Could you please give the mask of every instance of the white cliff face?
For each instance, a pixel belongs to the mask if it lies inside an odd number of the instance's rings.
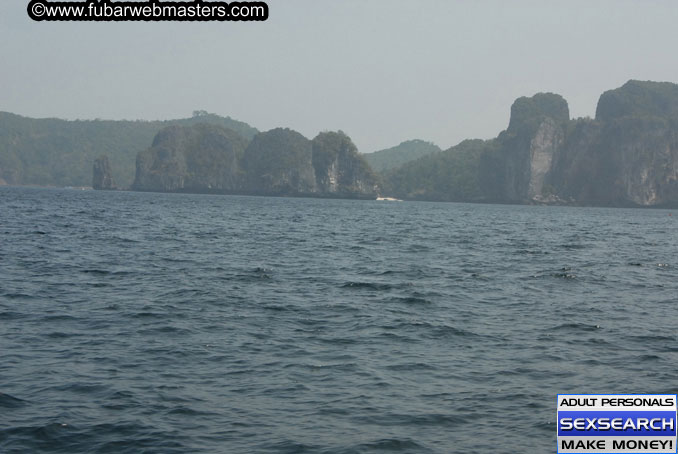
[[[678,186],[678,148],[676,143],[671,143],[670,132],[666,131],[662,134],[657,134],[653,137],[643,137],[636,141],[630,141],[622,145],[619,151],[623,165],[623,184],[626,197],[632,202],[638,205],[647,206],[659,205],[677,201],[675,190]]]
[[[320,187],[321,192],[328,194],[353,193],[360,194],[368,194],[373,193],[376,182],[372,176],[367,174],[366,170],[360,168],[356,161],[358,159],[357,154],[350,153],[346,150],[341,150],[327,168],[316,178],[321,182]]]
[[[570,130],[564,144],[553,157],[552,168],[547,180],[561,198],[587,204],[622,206],[644,206],[673,205],[678,203],[678,128],[675,122],[657,118],[628,117],[609,121],[582,120]]]
[[[327,179],[327,192],[334,193],[338,191],[339,174],[338,165],[338,160],[334,160],[328,170]]]
[[[543,197],[544,182],[546,175],[550,172],[555,155],[562,146],[564,139],[564,133],[561,127],[556,124],[554,120],[547,118],[541,123],[538,129],[530,144],[530,176],[528,190],[528,197],[531,201]]]
[[[645,166],[633,170],[625,179],[625,188],[628,199],[634,203],[645,206],[654,205],[659,203],[659,199],[656,188],[656,181],[653,174],[654,172],[649,168]]]
[[[368,198],[376,197],[376,178],[362,156],[358,154],[357,149],[348,136],[340,132],[326,132],[318,135],[313,141],[313,163],[317,185],[317,195],[330,197],[345,196]]]

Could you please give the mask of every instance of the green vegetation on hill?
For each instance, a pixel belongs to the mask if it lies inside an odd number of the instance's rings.
[[[509,127],[494,140],[467,140],[445,151],[433,153],[405,164],[384,174],[385,193],[399,198],[422,200],[449,201],[511,201],[520,196],[514,195],[524,190],[526,183],[522,177],[524,167],[529,165],[530,143],[540,126],[547,118],[560,124],[566,124],[569,120],[569,111],[567,103],[561,96],[551,93],[539,93],[532,97],[522,97],[517,99],[512,106]]]
[[[442,151],[439,147],[432,143],[421,140],[409,140],[391,148],[370,153],[363,154],[363,156],[375,172],[383,172],[400,166],[406,163],[427,155]]]
[[[205,124],[189,126],[171,126],[159,132],[150,148],[139,153],[137,159],[137,170],[133,190],[168,192],[186,192],[290,196],[361,198],[376,198],[378,189],[377,178],[357,150],[351,139],[342,132],[321,132],[312,142],[296,131],[280,128],[256,134],[245,148],[245,140],[236,132],[220,126]],[[102,180],[97,171],[104,165],[95,166],[94,182]]]
[[[664,117],[673,117],[678,116],[678,85],[667,82],[658,82],[630,80],[620,88],[604,92],[601,96],[596,110],[596,119],[605,121],[628,116],[637,117],[657,116]]]
[[[238,162],[242,157],[247,141],[235,131],[218,125],[203,123],[199,123],[191,126],[171,126],[160,131],[153,141],[153,146],[139,153],[137,157],[136,176],[133,188],[139,190],[163,191],[214,192],[235,191],[239,188],[240,174]]]
[[[519,98],[513,103],[508,128],[491,141],[467,140],[445,151],[430,143],[417,140],[371,154],[359,155],[353,142],[342,131],[321,133],[312,141],[295,131],[280,128],[262,133],[244,123],[199,111],[188,119],[168,121],[68,121],[53,119],[37,120],[0,112],[0,183],[69,186],[89,186],[95,157],[107,155],[111,168],[102,160],[96,168],[101,187],[130,187],[134,174],[134,161],[138,153],[136,189],[148,190],[370,198],[377,194],[419,200],[519,203],[568,203],[627,206],[678,206],[678,84],[630,81],[618,89],[607,91],[600,98],[595,119],[570,120],[567,102],[558,94],[544,93]],[[379,171],[379,182],[372,169]]]
[[[27,184],[61,186],[89,186],[92,181],[92,164],[99,155],[109,156],[113,178],[120,187],[129,187],[134,180],[136,154],[149,147],[157,133],[163,128],[173,125],[191,125],[199,123],[210,123],[232,129],[249,141],[258,131],[245,123],[204,112],[195,112],[192,118],[163,121],[111,121],[107,120],[69,121],[57,119],[34,119],[0,111],[0,178],[11,184]]]
[[[622,87],[604,93],[599,100],[596,120],[584,119],[570,120],[567,102],[559,95],[547,93],[517,99],[512,106],[509,126],[492,141],[465,141],[449,150],[424,157],[387,172],[384,176],[385,194],[408,199],[454,201],[476,201],[510,203],[569,203],[620,206],[678,206],[678,84],[630,81]]]
[[[569,108],[567,103],[563,97],[557,94],[551,93],[538,93],[531,97],[520,97],[512,104],[511,111],[510,121],[507,132],[512,134],[533,133],[545,118],[550,118],[560,124],[568,123],[569,119]]]
[[[312,160],[316,179],[317,191],[322,194],[336,196],[377,197],[377,178],[364,157],[358,152],[357,148],[350,138],[342,131],[336,132],[322,132],[312,140]]]
[[[257,134],[246,149],[242,162],[242,167],[246,174],[245,191],[252,193],[261,193],[275,195],[292,195],[314,191],[315,179],[312,163],[312,154],[311,141],[299,133],[289,129],[278,128],[266,132]]]
[[[385,174],[385,194],[405,199],[418,200],[447,201],[472,201],[481,200],[483,195],[481,176],[479,170],[480,158],[482,154],[493,149],[494,141],[472,140],[467,140],[445,151],[429,155],[408,163]]]
[[[357,148],[350,139],[341,131],[337,132],[320,132],[312,141],[312,162],[316,172],[325,172],[337,159],[339,154],[343,151],[353,153],[357,153]]]

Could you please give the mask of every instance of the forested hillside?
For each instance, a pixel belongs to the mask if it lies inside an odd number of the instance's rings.
[[[162,129],[172,125],[192,125],[198,123],[208,123],[223,126],[235,131],[249,141],[258,131],[245,123],[224,117],[199,111],[190,118],[164,121],[119,121],[103,120],[69,121],[58,119],[34,119],[0,111],[0,179],[9,184],[20,185],[71,186],[90,186],[92,181],[92,165],[98,156],[107,155],[110,160],[112,175],[118,186],[125,188],[132,184],[135,174],[135,162],[137,154],[151,145],[156,134]]]

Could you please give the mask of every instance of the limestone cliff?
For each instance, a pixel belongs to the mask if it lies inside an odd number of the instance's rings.
[[[525,203],[542,200],[546,195],[550,195],[549,175],[554,161],[564,142],[566,125],[569,120],[569,111],[567,103],[561,96],[550,93],[541,93],[529,98],[525,97],[517,99],[512,106],[510,120],[508,129],[500,134],[493,149],[485,153],[481,167],[481,183],[489,200],[514,203]]]
[[[312,162],[311,142],[298,132],[288,129],[278,128],[269,131],[257,134],[247,148],[243,157],[243,167],[245,172],[244,191],[251,194],[274,195],[286,195],[290,196],[316,193],[316,185]]]
[[[135,163],[138,153],[148,148],[159,131],[173,125],[189,126],[199,123],[209,123],[232,129],[248,140],[258,132],[255,128],[233,119],[196,111],[192,117],[172,120],[156,121],[137,120],[133,121],[121,120],[63,120],[55,118],[31,118],[0,111],[0,175],[9,185],[30,185],[68,187],[92,186],[93,162],[102,154],[109,156],[116,187],[131,188],[135,177]]]
[[[312,142],[294,130],[278,128],[273,130],[256,135],[246,150],[243,158],[244,180],[244,192],[251,194],[357,198],[375,198],[377,181],[374,174],[357,150],[350,138],[342,132],[326,132],[319,134]]]
[[[678,204],[678,85],[663,83],[631,81],[620,88],[604,93],[599,100],[596,120],[576,120],[570,127],[564,146],[560,149],[558,162],[553,166],[550,177],[553,186],[563,197],[585,204],[631,206],[658,206]]]
[[[377,178],[365,160],[357,151],[356,147],[348,136],[340,132],[322,132],[312,142],[312,162],[314,170],[318,194],[326,196],[349,197],[362,197],[373,198],[377,196]]]
[[[279,128],[255,135],[248,145],[234,132],[218,126],[200,124],[190,127],[171,126],[161,131],[156,137],[151,147],[138,155],[136,177],[133,189],[145,191],[172,192],[203,192],[233,194],[362,198],[376,198],[376,178],[348,136],[342,133],[322,133],[312,142],[296,131]]]
[[[113,178],[110,163],[107,155],[99,156],[94,162],[93,167],[93,174],[92,187],[96,190],[112,190],[116,189]]]
[[[599,100],[596,119],[569,120],[567,103],[557,95],[543,94],[518,99],[512,107],[509,128],[498,137],[499,148],[486,154],[482,177],[491,200],[516,203],[573,203],[589,205],[632,206],[656,206],[678,204],[678,85],[662,83],[630,81],[621,88],[604,93]]]
[[[236,192],[240,186],[240,174],[238,162],[245,148],[245,140],[234,131],[220,126],[205,124],[197,124],[193,126],[171,126],[159,132],[150,148],[138,154],[135,182],[132,189],[146,191],[175,192]]]
[[[561,152],[560,162],[553,168],[551,179],[554,185],[564,197],[586,204],[602,205],[639,206],[672,205],[678,203],[678,120],[655,117],[624,117],[608,121],[592,120],[582,121],[574,128]]]
[[[545,186],[545,179],[551,170],[554,157],[561,147],[564,140],[564,130],[550,118],[546,118],[542,122],[530,143],[530,158],[529,181],[527,196],[528,199],[537,201],[542,200],[551,195]]]
[[[678,84],[631,81],[620,88],[606,92],[600,97],[596,118],[570,120],[567,102],[559,94],[543,93],[517,99],[512,106],[508,128],[495,139],[484,141],[465,141],[442,152],[432,153],[388,171],[381,178],[386,195],[421,200],[515,203],[570,203],[584,205],[630,206],[678,206]],[[280,128],[255,135],[249,145],[233,131],[216,126],[198,125],[191,127],[169,127],[157,135],[152,147],[138,155],[135,190],[204,192],[330,197],[371,198],[376,195],[377,179],[348,136],[340,132],[323,132],[311,141],[295,131]]]
[[[614,206],[678,206],[678,84],[630,81],[621,87],[604,93],[599,100],[596,118],[570,120],[567,102],[558,95],[547,93],[517,99],[512,106],[509,127],[493,140],[474,142],[472,147],[467,141],[442,152],[418,159],[386,175],[386,185],[391,195],[421,200],[476,201],[507,203],[548,203]]]

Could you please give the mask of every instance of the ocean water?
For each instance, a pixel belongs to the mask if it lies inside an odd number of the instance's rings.
[[[556,451],[555,403],[557,393],[676,393],[678,386],[678,213],[659,210],[382,202],[0,188],[0,453],[540,453]]]

